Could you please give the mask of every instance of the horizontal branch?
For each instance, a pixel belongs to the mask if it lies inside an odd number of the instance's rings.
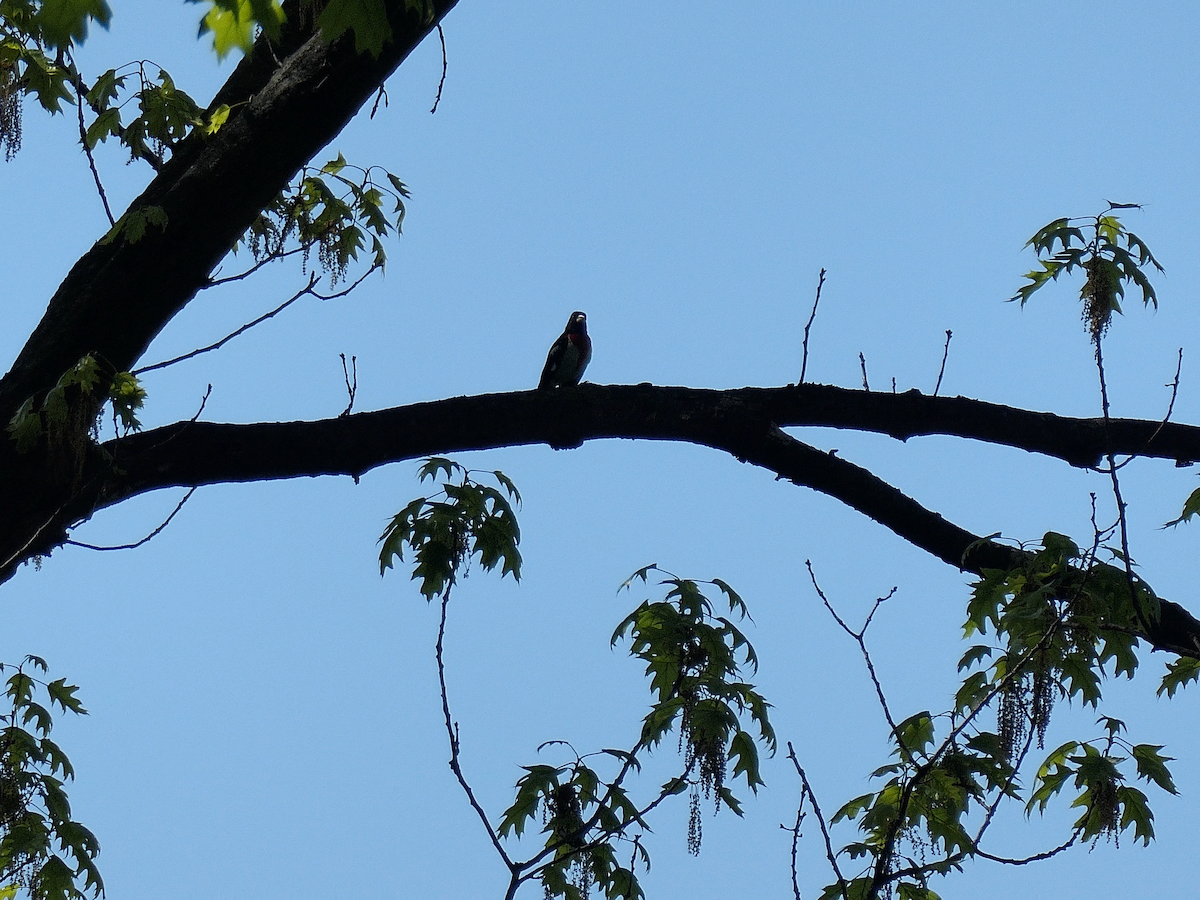
[[[820,426],[885,434],[904,442],[913,436],[947,435],[993,443],[1057,458],[1076,466],[1096,466],[1107,452],[1191,462],[1200,459],[1200,427],[1133,419],[1110,419],[1107,440],[1103,418],[1073,418],[999,405],[962,397],[938,398],[911,391],[902,394],[878,393],[811,384],[773,388],[746,388],[727,391],[673,387],[585,384],[569,392],[519,392],[458,397],[321,421],[242,425],[181,422],[110,443],[110,451],[137,458],[149,453],[155,460],[154,483],[144,487],[131,475],[121,491],[139,492],[159,487],[330,474],[359,475],[379,465],[436,453],[541,443],[565,446],[602,438],[636,438],[707,443],[723,434],[720,422],[731,417],[750,417],[782,427]],[[158,460],[154,450],[186,432],[188,445],[205,449],[181,458],[177,446],[165,449],[169,460]],[[188,480],[156,483],[177,476]]]
[[[111,505],[134,495],[160,488],[338,474],[356,477],[382,464],[443,453],[545,443],[560,448],[575,447],[587,440],[614,438],[682,441],[711,447],[838,499],[946,563],[971,573],[1019,565],[1024,551],[986,540],[936,514],[867,470],[804,443],[782,431],[783,426],[823,425],[887,433],[902,439],[917,434],[941,433],[988,440],[1069,460],[1089,459],[1103,447],[1103,422],[1034,413],[965,399],[865,393],[818,385],[725,391],[646,386],[581,386],[573,390],[522,392],[461,397],[318,421],[250,424],[180,423],[109,442],[104,449],[117,460],[94,473],[94,508]],[[1160,423],[1126,420],[1113,422],[1112,439],[1119,453],[1134,453],[1142,444],[1161,457],[1200,458],[1200,428],[1171,425],[1154,434]],[[1200,622],[1176,604],[1164,601],[1162,617],[1143,637],[1155,647],[1188,656],[1200,652]],[[917,409],[918,424],[902,424],[900,412]]]

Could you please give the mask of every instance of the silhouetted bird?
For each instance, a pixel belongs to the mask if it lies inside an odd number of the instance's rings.
[[[586,314],[580,311],[575,311],[571,315],[564,331],[551,347],[538,385],[539,390],[578,385],[591,357],[591,341],[586,330]]]

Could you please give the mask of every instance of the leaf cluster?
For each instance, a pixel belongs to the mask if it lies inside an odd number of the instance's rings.
[[[1043,536],[1041,549],[1028,553],[1022,566],[1007,570],[986,570],[972,588],[964,636],[986,635],[990,627],[1000,642],[1000,648],[974,647],[962,659],[960,671],[999,652],[987,675],[979,671],[966,680],[955,701],[959,710],[976,708],[1002,680],[1034,680],[1040,673],[1051,680],[1059,693],[1096,708],[1101,698],[1101,683],[1110,662],[1113,674],[1132,677],[1138,665],[1136,637],[1132,633],[1142,619],[1157,619],[1159,601],[1147,584],[1116,566],[1096,562],[1065,535],[1049,532]]]
[[[127,431],[141,428],[136,413],[143,407],[147,394],[137,377],[128,372],[114,372],[89,353],[62,376],[38,403],[35,397],[27,398],[7,424],[6,428],[17,445],[18,452],[25,453],[37,447],[44,434],[52,442],[64,438],[73,420],[73,410],[81,397],[90,397],[100,391],[112,406],[114,416],[119,418]]]
[[[830,822],[854,822],[863,836],[840,851],[849,859],[865,859],[865,869],[856,877],[827,886],[821,900],[843,897],[874,897],[885,884],[906,897],[936,897],[924,879],[931,874],[946,874],[977,852],[977,845],[1001,801],[1023,799],[1018,771],[1035,738],[1041,746],[1055,698],[1077,698],[1095,708],[1102,698],[1102,681],[1110,674],[1132,676],[1138,664],[1132,632],[1140,616],[1157,616],[1157,599],[1144,583],[1114,566],[1098,563],[1066,536],[1051,532],[1011,570],[987,570],[973,588],[964,629],[965,637],[994,634],[996,644],[974,644],[964,654],[958,668],[966,673],[950,711],[936,716],[925,710],[898,723],[891,734],[894,761],[871,773],[883,786],[843,804]],[[1153,816],[1144,793],[1126,783],[1120,767],[1133,760],[1139,778],[1175,793],[1160,745],[1131,744],[1119,735],[1124,725],[1104,716],[1107,736],[1089,741],[1070,741],[1050,754],[1034,776],[1026,806],[1027,814],[1044,811],[1049,801],[1070,783],[1075,786],[1073,806],[1082,809],[1073,840],[1117,835],[1130,826],[1144,843],[1153,838]],[[982,730],[976,721],[985,708],[997,709],[997,731]],[[1181,663],[1175,675],[1175,686],[1200,674]],[[906,842],[923,861],[916,863],[897,849]],[[972,808],[980,812],[973,831],[968,830]],[[929,850],[938,858],[925,861]]]
[[[1079,294],[1084,303],[1084,318],[1094,342],[1099,339],[1110,323],[1112,314],[1122,312],[1120,304],[1128,285],[1141,289],[1143,304],[1157,306],[1157,295],[1146,273],[1147,265],[1162,273],[1162,268],[1143,240],[1127,229],[1112,210],[1126,208],[1136,208],[1136,204],[1111,204],[1104,214],[1084,219],[1061,218],[1052,221],[1038,231],[1027,243],[1038,254],[1041,267],[1026,274],[1026,282],[1011,299],[1020,301],[1022,306],[1045,284],[1077,269],[1082,270],[1087,276]],[[1075,222],[1086,222],[1082,227]]]
[[[715,795],[717,806],[725,805],[741,816],[740,804],[725,783],[727,761],[733,761],[732,778],[742,777],[752,792],[765,782],[761,779],[758,741],[774,754],[777,740],[768,715],[769,704],[743,676],[744,667],[757,672],[758,659],[750,642],[730,618],[716,615],[712,601],[700,590],[701,583],[714,585],[724,596],[731,612],[744,619],[749,616],[743,600],[729,585],[719,579],[707,582],[669,577],[660,582],[670,587],[663,601],[644,601],[616,627],[610,643],[629,638],[631,654],[645,662],[654,702],[644,719],[639,746],[656,747],[677,723],[688,769],[698,768],[696,784],[707,796]],[[637,571],[626,583],[627,587],[638,577],[645,583],[653,565]],[[757,738],[742,726],[744,716],[757,732]]]
[[[100,897],[103,893],[103,882],[94,861],[100,850],[95,836],[72,817],[63,782],[74,778],[74,771],[65,753],[49,736],[53,725],[52,708],[56,705],[64,712],[87,714],[75,694],[79,690],[61,678],[51,682],[40,681],[25,670],[46,673],[46,662],[30,655],[17,667],[0,664],[0,670],[16,669],[7,680],[5,693],[11,703],[8,711],[0,716],[0,896],[12,896],[21,888],[34,900],[82,900],[85,896]]]
[[[382,240],[394,231],[400,234],[406,210],[404,202],[410,195],[406,186],[398,177],[378,167],[361,168],[349,165],[342,154],[317,170],[305,167],[291,186],[279,195],[254,221],[238,243],[248,246],[257,262],[278,258],[299,250],[307,264],[312,246],[317,246],[319,262],[335,284],[344,277],[350,263],[356,259],[370,236],[374,267],[382,267],[388,258]],[[386,185],[377,180],[380,172],[386,180]]]
[[[1177,791],[1167,765],[1172,758],[1161,755],[1162,745],[1132,744],[1119,736],[1125,729],[1124,723],[1114,718],[1102,717],[1099,721],[1107,731],[1106,736],[1087,742],[1069,741],[1053,751],[1037,771],[1026,812],[1044,812],[1049,802],[1072,781],[1077,794],[1071,806],[1083,810],[1073,826],[1082,839],[1090,840],[1105,836],[1115,839],[1132,825],[1136,839],[1147,846],[1154,837],[1153,815],[1144,792],[1127,784],[1120,767],[1132,760],[1136,767],[1136,777],[1175,795]]]
[[[608,898],[644,898],[644,894],[633,868],[622,866],[617,859],[617,845],[633,825],[649,831],[649,826],[622,786],[620,781],[628,767],[638,765],[632,755],[618,750],[605,749],[601,753],[623,762],[622,774],[608,783],[582,757],[565,766],[538,765],[523,767],[526,774],[518,781],[515,801],[504,814],[497,831],[501,837],[521,837],[527,824],[542,811],[546,838],[537,871],[547,897],[563,897],[569,900],[584,900],[595,886]],[[634,842],[634,853],[648,869],[650,857],[640,842]]]
[[[72,98],[73,69],[66,61],[74,45],[85,40],[90,23],[95,22],[106,28],[111,18],[111,10],[105,0],[0,0],[0,112],[0,143],[4,143],[8,159],[19,149],[21,124],[19,98],[28,95],[34,96],[43,108],[51,112],[61,112],[61,101]]]
[[[821,900],[869,895],[878,870],[883,869],[899,895],[917,898],[937,898],[926,882],[928,874],[943,874],[960,867],[960,861],[974,852],[976,839],[968,832],[966,818],[974,803],[984,809],[998,797],[1016,797],[1013,767],[1005,757],[997,735],[985,731],[961,737],[954,729],[952,717],[936,717],[926,710],[901,721],[891,736],[895,761],[872,772],[873,779],[886,779],[881,788],[850,800],[836,812],[830,822],[855,821],[863,838],[844,847],[840,854],[852,859],[866,858],[864,872],[844,884],[826,885]],[[916,847],[936,852],[941,858],[903,873],[893,872],[898,842],[906,839]],[[953,734],[937,737],[935,719],[950,718]]]
[[[520,495],[512,481],[500,471],[485,473],[499,484],[499,489],[474,479],[476,473],[451,460],[434,457],[426,460],[419,471],[420,480],[437,482],[439,473],[446,475],[440,492],[430,497],[418,497],[393,517],[381,536],[380,565],[381,576],[397,560],[403,561],[406,546],[412,553],[415,562],[412,579],[421,581],[420,592],[428,601],[440,595],[454,584],[463,564],[477,556],[482,567],[489,571],[500,565],[502,575],[511,574],[519,581],[522,560],[518,548],[520,533],[512,503],[520,503]]]
[[[631,863],[628,868],[617,863],[619,843],[632,844],[632,855],[649,869],[650,859],[639,835],[630,839],[630,829],[651,830],[645,816],[669,797],[691,791],[694,816],[700,791],[741,815],[740,803],[724,783],[727,760],[734,761],[733,778],[742,777],[753,791],[761,784],[757,742],[741,725],[741,717],[748,717],[758,730],[760,741],[774,753],[776,740],[768,715],[769,704],[742,676],[743,667],[756,668],[757,660],[749,641],[729,619],[715,615],[713,604],[695,581],[668,576],[661,583],[670,587],[663,602],[644,602],[616,628],[612,643],[628,637],[631,655],[646,661],[654,703],[643,721],[641,736],[632,751],[605,749],[593,754],[616,764],[617,773],[606,781],[583,756],[561,766],[529,765],[516,786],[516,797],[496,828],[500,838],[519,837],[540,812],[546,837],[542,851],[527,863],[514,864],[514,871],[530,870],[520,878],[540,878],[547,896],[583,900],[595,886],[608,898],[644,897]],[[641,769],[638,754],[655,748],[678,722],[685,764],[682,773],[661,785],[654,800],[639,809],[623,785],[628,774]],[[731,611],[748,619],[745,603],[726,582],[708,581],[726,597]],[[646,582],[653,565],[635,572],[623,587],[639,578]],[[697,822],[689,830],[689,846],[699,839]]]

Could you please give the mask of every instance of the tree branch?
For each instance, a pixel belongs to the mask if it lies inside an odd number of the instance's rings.
[[[109,470],[102,454],[117,447],[96,448],[85,482],[88,486],[65,513],[75,521],[134,495],[160,488],[338,474],[356,477],[380,465],[434,454],[546,443],[559,447],[578,446],[587,439],[614,438],[682,441],[712,447],[842,501],[913,544],[956,568],[976,573],[1019,565],[1025,552],[987,540],[947,520],[868,471],[789,436],[779,425],[831,425],[886,432],[935,433],[934,420],[943,425],[942,433],[988,438],[1030,450],[1055,450],[1059,458],[1080,458],[1102,452],[1102,420],[1073,420],[957,398],[932,398],[914,394],[869,394],[822,386],[718,391],[668,387],[584,385],[569,391],[534,391],[462,397],[311,422],[251,424],[180,423],[121,438],[121,470]],[[1161,617],[1142,636],[1157,648],[1186,656],[1200,654],[1200,622],[1176,604],[1163,600]],[[1200,428],[1168,424],[1152,441],[1158,456],[1200,456]],[[1112,440],[1132,447],[1150,438],[1161,423],[1135,420],[1111,420]],[[916,423],[902,429],[900,412],[913,412]],[[47,538],[51,545],[35,544],[28,553],[44,553],[58,542]],[[18,534],[8,538],[15,550],[27,541]],[[873,421],[871,412],[887,414]]]

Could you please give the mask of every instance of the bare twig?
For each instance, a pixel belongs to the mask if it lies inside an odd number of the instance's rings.
[[[865,391],[870,391],[867,374],[866,362],[864,354],[860,351],[859,356],[860,364],[862,373],[863,385]]]
[[[134,370],[132,374],[138,375],[151,371],[164,368],[220,348],[231,340],[257,325],[272,318],[304,296],[311,294],[317,297],[314,288],[320,276],[316,273],[312,273],[307,286],[303,288],[287,300],[269,312],[242,326],[213,344],[194,350],[180,356]]]
[[[381,100],[383,103],[386,110],[388,102],[385,86],[381,84],[378,89],[371,111],[369,115],[369,119],[374,119]]]
[[[435,101],[430,111],[431,114],[435,113],[440,103],[443,88],[446,78],[448,66],[446,46],[443,28],[439,21],[437,28],[441,44],[442,58],[442,71],[441,76],[437,90]]]
[[[279,248],[256,261],[254,265],[239,274],[220,278],[211,278],[200,286],[201,291],[247,278],[272,262],[310,250],[315,240],[289,250],[285,251]]]
[[[453,578],[442,594],[440,619],[435,652],[444,719],[451,752],[450,767],[485,829],[494,847],[515,879],[519,871],[506,852],[488,818],[475,796],[473,791],[462,772],[459,759],[460,753],[459,735],[457,726],[452,720],[445,677],[444,652],[444,640],[447,617],[447,610],[453,583]]]
[[[143,545],[162,532],[179,512],[197,489],[197,487],[191,487],[186,493],[166,519],[156,528],[145,537],[133,543],[109,546],[101,546],[68,539],[63,543],[97,551],[106,551],[135,549]]]
[[[87,131],[84,116],[84,96],[86,92],[82,79],[77,76],[74,85],[77,100],[78,118],[81,144],[86,155],[96,187],[110,225],[115,225],[116,221],[113,215],[103,186],[98,171],[92,151],[87,139]]]
[[[812,789],[805,772],[799,763],[792,743],[788,741],[789,756],[802,782],[802,791],[809,799],[816,817],[825,842],[827,859],[836,875],[841,893],[844,899],[847,895],[848,885],[840,870],[837,861],[837,855],[833,849],[830,834],[824,817],[821,812],[815,793]]]
[[[791,880],[794,900],[802,900],[798,879],[798,847],[801,834],[801,826],[805,815],[803,810],[806,793],[802,790],[801,800],[798,806],[795,825],[790,827],[781,823],[780,828],[790,833],[792,837],[791,843],[790,860]]]
[[[808,353],[808,346],[810,330],[813,324],[821,296],[821,293],[826,275],[826,269],[822,267],[819,273],[819,279],[814,302],[809,319],[804,329],[803,345],[802,366],[799,383],[803,384],[805,381]]]
[[[1183,348],[1181,347],[1178,352],[1177,368],[1172,382],[1165,386],[1171,387],[1171,396],[1167,410],[1161,423],[1146,444],[1152,443],[1169,421],[1172,414],[1177,395],[1179,389],[1183,355]]]
[[[806,560],[805,564],[815,591],[839,626],[858,644],[886,720],[899,746],[907,759],[911,760],[912,754],[909,748],[905,745],[898,727],[892,715],[865,641],[865,634],[875,614],[883,603],[895,595],[898,588],[894,586],[885,596],[877,598],[861,629],[857,632],[850,628],[836,611],[818,583],[810,560]]]
[[[946,331],[946,338],[941,365],[933,394],[936,398],[938,395],[943,378],[948,356],[948,351],[953,332],[948,328]]]
[[[357,389],[357,379],[356,356],[352,356],[350,361],[353,374],[348,370],[345,353],[339,354],[342,363],[346,387],[348,392],[348,405],[338,417],[343,417],[349,415],[353,407]]]
[[[1073,846],[1082,834],[1083,828],[1076,830],[1066,842],[1051,850],[1021,858],[1007,858],[990,854],[977,848],[975,850],[976,855],[994,862],[1010,865],[1024,865],[1034,862],[1048,859],[1061,853]]]
[[[1122,560],[1130,593],[1130,598],[1139,626],[1147,633],[1150,629],[1149,619],[1140,602],[1130,555],[1126,511],[1126,506],[1121,491],[1115,457],[1111,450],[1107,450],[1106,454],[1113,495],[1117,508],[1122,555]],[[1107,391],[1105,371],[1102,355],[1102,341],[1099,335],[1095,339],[1096,359],[1099,377],[1104,425],[1107,445],[1110,419],[1110,404]]]

